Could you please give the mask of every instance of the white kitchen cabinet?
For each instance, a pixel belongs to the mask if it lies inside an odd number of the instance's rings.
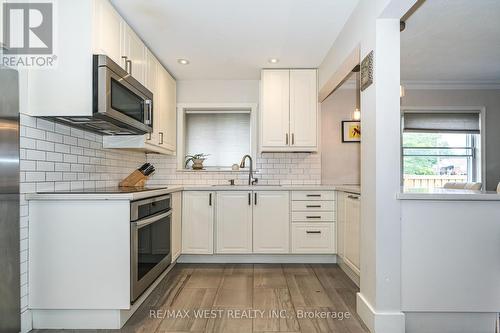
[[[105,54],[118,64],[125,68],[125,63],[122,58],[122,34],[121,36],[122,25],[125,24],[122,18],[116,11],[108,0],[95,0],[94,5],[94,23],[93,27],[94,45],[94,54]]]
[[[344,192],[337,192],[337,249],[337,254],[343,261],[344,257],[344,250],[345,228],[345,206],[347,194]]]
[[[278,70],[263,70],[261,74],[261,88],[260,131],[260,151],[318,151],[318,118],[317,95],[317,69],[280,69]]]
[[[142,41],[127,23],[122,24],[122,56],[125,57],[126,67],[127,71],[137,80],[142,84],[145,85],[145,78],[146,56],[146,47]]]
[[[293,149],[298,148],[308,148],[315,150],[317,146],[317,99],[317,75],[316,70],[304,69],[296,69],[290,71],[290,144]]]
[[[219,191],[216,196],[217,200],[216,211],[216,252],[221,254],[234,253],[252,253],[252,193],[243,191]]]
[[[290,109],[289,80],[290,72],[287,70],[263,70],[261,78],[261,105],[260,122],[261,144],[263,149],[281,148],[289,146],[289,123]]]
[[[292,240],[292,253],[297,254],[319,254],[334,253],[335,249],[335,232],[334,223],[293,223],[291,228]]]
[[[172,241],[171,243],[172,259],[172,263],[180,256],[182,248],[182,192],[175,192],[171,194],[172,200],[172,205],[171,228],[171,237]]]
[[[359,275],[360,261],[360,196],[356,194],[346,193],[345,202],[345,214],[344,247],[344,261],[355,273]]]
[[[290,223],[289,200],[289,191],[255,191],[253,194],[253,253],[289,253],[289,233]]]
[[[183,191],[182,208],[182,253],[187,254],[213,254],[213,237],[214,211],[215,197],[214,192],[202,191]]]
[[[93,115],[93,54],[104,54],[124,68],[129,70],[134,78],[145,85],[150,85],[146,81],[147,71],[146,46],[139,37],[112,6],[109,0],[80,0],[78,1],[61,1],[57,3],[57,9],[54,13],[54,21],[58,22],[59,27],[57,35],[59,41],[63,41],[55,50],[57,58],[54,67],[46,70],[33,70],[23,75],[20,92],[23,102],[20,107],[21,113],[37,117],[88,117]],[[130,138],[124,138],[133,142],[135,146],[130,148],[139,149],[135,141]],[[127,57],[128,65],[122,57]],[[117,144],[114,148],[124,148]],[[169,92],[170,96],[175,93]]]

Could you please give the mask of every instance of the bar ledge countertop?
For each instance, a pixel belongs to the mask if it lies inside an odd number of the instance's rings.
[[[427,200],[450,201],[500,201],[500,194],[495,191],[478,191],[472,190],[450,189],[434,188],[436,189],[418,188],[402,188],[400,193],[396,195],[397,199],[402,200]]]

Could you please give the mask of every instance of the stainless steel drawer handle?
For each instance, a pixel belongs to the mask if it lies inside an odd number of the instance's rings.
[[[321,231],[316,230],[312,231],[308,230],[305,232],[308,234],[321,234]]]
[[[356,200],[360,199],[359,198],[359,196],[352,195],[348,195],[348,198]]]
[[[321,197],[321,194],[307,194],[306,197]]]
[[[323,206],[319,205],[306,205],[306,208],[320,208]]]
[[[322,217],[320,216],[306,216],[307,219],[319,219]]]

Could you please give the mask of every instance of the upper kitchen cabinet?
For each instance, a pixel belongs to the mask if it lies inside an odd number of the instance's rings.
[[[142,84],[145,85],[146,50],[144,43],[142,41],[130,27],[124,22],[122,30],[121,46],[122,52],[122,58],[125,63],[125,67],[126,71]]]
[[[94,53],[99,54],[105,54],[115,62],[120,65],[125,69],[126,63],[122,57],[123,53],[122,38],[122,29],[125,24],[123,20],[113,7],[108,0],[95,0],[94,4],[93,31],[93,43]]]
[[[317,92],[317,69],[279,69],[277,70],[263,70],[261,74],[261,97],[260,120],[260,150],[265,152],[280,151],[299,151],[312,152],[318,150],[318,115]]]

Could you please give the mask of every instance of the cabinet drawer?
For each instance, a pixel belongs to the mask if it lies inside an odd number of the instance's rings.
[[[292,225],[292,253],[305,253],[328,254],[335,253],[335,234],[334,223],[315,224],[305,223],[297,223]]]
[[[306,212],[311,211],[334,211],[334,201],[292,201],[292,211],[302,211]]]
[[[317,200],[334,200],[334,192],[332,191],[292,191],[292,199],[293,201],[302,200],[308,200],[306,201],[312,200],[316,201]]]
[[[335,213],[332,211],[328,212],[322,211],[324,212],[318,211],[313,211],[309,212],[292,212],[292,222],[313,222],[311,223],[318,222],[334,222],[335,220]]]

